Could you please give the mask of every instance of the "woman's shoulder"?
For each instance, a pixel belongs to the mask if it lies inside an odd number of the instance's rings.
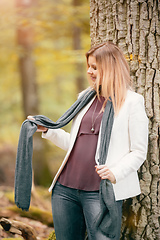
[[[132,90],[127,90],[127,93],[126,98],[124,104],[125,108],[126,108],[130,111],[128,112],[137,111],[139,109],[145,109],[145,104],[144,97],[140,94]]]
[[[127,90],[127,92],[126,101],[130,101],[137,102],[141,101],[144,102],[144,97],[140,94],[132,90]]]
[[[134,91],[130,90],[127,91],[126,104],[129,114],[131,114],[133,119],[133,116],[136,116],[137,122],[138,120],[141,121],[147,121],[148,123],[148,119],[146,113],[145,107],[145,103],[143,95],[140,94]]]

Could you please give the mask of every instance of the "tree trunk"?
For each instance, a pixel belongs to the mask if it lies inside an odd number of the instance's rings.
[[[72,0],[73,7],[75,7],[75,10],[74,15],[75,21],[74,21],[72,26],[73,36],[73,48],[76,52],[77,49],[77,51],[82,49],[81,44],[81,36],[82,28],[81,28],[76,20],[76,7],[81,5],[81,0]],[[84,82],[85,82],[83,70],[84,68],[83,63],[79,62],[77,62],[75,63],[76,77],[76,81],[77,91],[78,93],[84,90]]]
[[[142,194],[136,198],[129,199],[124,202],[122,232],[121,239],[130,240],[156,240],[160,239],[159,226],[160,212],[159,181],[160,145],[159,147],[160,123],[160,41],[160,2],[157,0],[105,0],[90,0],[90,15],[91,37],[92,46],[96,44],[107,40],[111,40],[121,48],[130,64],[131,76],[135,91],[143,95],[145,99],[145,104],[146,110],[149,120],[149,140],[148,155],[147,159],[139,171],[140,182],[141,186]]]
[[[36,74],[36,69],[33,52],[34,48],[34,39],[35,37],[33,25],[33,20],[35,17],[35,5],[37,8],[37,0],[16,0],[17,12],[18,19],[17,36],[17,42],[20,48],[19,59],[19,66],[21,82],[22,89],[23,109],[25,119],[29,115],[37,115],[39,111],[39,106],[37,89]],[[46,185],[50,184],[51,180],[51,174],[47,163],[45,157],[45,152],[44,145],[47,145],[47,143],[42,142],[42,140],[37,133],[34,136],[34,155],[33,159],[34,173],[34,179],[36,184],[42,185]],[[33,185],[34,187],[34,182]]]
[[[33,115],[38,114],[38,97],[37,92],[36,75],[36,71],[34,59],[33,55],[34,41],[34,30],[32,25],[33,11],[33,6],[35,5],[35,1],[31,0],[26,1],[24,0],[16,0],[17,7],[19,20],[17,30],[17,41],[20,48],[19,61],[19,66],[21,79],[23,106],[25,118],[29,115]]]

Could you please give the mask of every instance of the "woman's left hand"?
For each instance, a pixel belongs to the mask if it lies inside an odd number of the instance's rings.
[[[106,165],[96,165],[95,168],[97,173],[101,179],[107,179],[111,181],[111,183],[114,183],[115,185],[116,181],[114,174],[110,171]]]

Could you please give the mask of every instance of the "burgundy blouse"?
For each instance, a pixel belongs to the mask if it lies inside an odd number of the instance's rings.
[[[102,96],[100,102],[97,97],[96,97],[92,104],[82,119],[78,134],[73,148],[70,155],[67,163],[58,179],[59,183],[65,186],[81,190],[90,191],[95,191],[99,190],[99,185],[101,180],[95,170],[95,156],[98,138],[99,131],[103,113],[100,113],[104,100]],[[94,123],[94,132],[91,131],[92,123]]]

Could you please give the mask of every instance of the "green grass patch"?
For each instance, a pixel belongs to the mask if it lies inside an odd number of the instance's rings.
[[[56,240],[55,230],[54,232],[53,230],[52,234],[51,232],[47,240]]]
[[[14,203],[14,192],[12,191],[7,191],[9,192],[5,192],[4,194],[7,199],[12,203]]]
[[[3,238],[3,240],[22,240],[22,238]]]
[[[50,227],[53,227],[53,222],[52,215],[49,211],[45,211],[40,209],[36,207],[31,206],[29,210],[30,211],[23,211],[16,206],[15,205],[7,208],[8,209],[19,214],[21,217],[25,217],[35,220],[39,221],[46,225]]]

